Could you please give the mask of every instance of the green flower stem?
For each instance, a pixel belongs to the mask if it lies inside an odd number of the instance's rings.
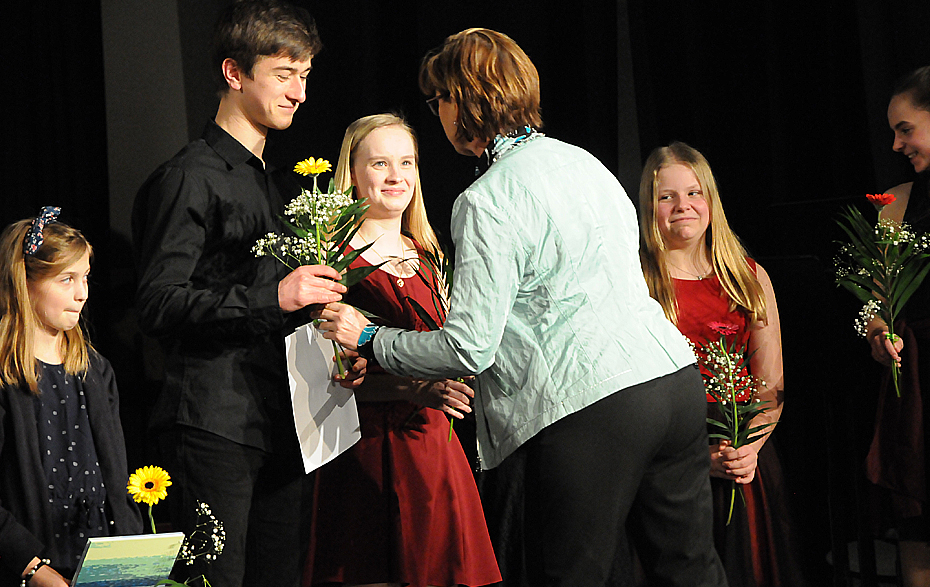
[[[726,525],[728,526],[731,521],[734,509],[735,504],[736,486],[736,480],[731,481],[731,496],[728,515],[727,521]]]
[[[335,341],[332,341],[336,363],[340,377],[345,377],[346,371],[340,356],[340,348]],[[322,249],[321,244],[319,222],[314,222],[317,252],[316,253],[316,259],[318,263],[325,264],[322,258]],[[316,194],[320,193],[318,187],[318,174],[313,174],[313,193]],[[316,197],[313,200],[313,217],[316,218],[318,214]]]
[[[331,341],[334,349],[335,357],[339,374],[341,377],[345,377],[346,371],[340,356],[340,348],[336,342],[337,341]]]
[[[734,429],[732,432],[732,445],[734,449],[739,448],[739,425],[738,404],[735,390],[736,386],[734,381],[735,375],[735,367],[732,363],[730,355],[726,348],[724,336],[718,341],[727,359],[727,368],[728,388],[732,390],[731,405]],[[731,521],[735,503],[736,484],[735,479],[732,483],[730,504],[727,521],[728,526]]]
[[[893,382],[897,398],[900,398],[900,387],[899,385],[900,369],[899,365],[893,361],[891,368]],[[886,337],[894,343],[898,337],[894,332],[893,327],[893,321],[889,320],[888,327],[888,332]]]
[[[154,519],[153,514],[153,504],[149,504],[148,507],[148,515],[153,535],[157,533]]]
[[[885,321],[888,327],[888,337],[893,342],[897,339],[894,330],[894,317],[896,313],[889,298],[883,304],[887,309],[887,315],[882,317]],[[890,276],[887,272],[888,262],[888,251],[889,245],[886,244],[881,250],[882,258],[881,267],[885,272],[882,286],[885,291],[890,291],[890,287],[883,287],[887,284],[890,286]],[[900,398],[900,393],[899,380],[900,370],[896,362],[892,362],[891,369],[893,382],[897,398]],[[879,212],[879,221],[881,218],[881,209]]]
[[[451,416],[449,416],[449,424],[450,422],[448,437],[447,442],[451,442],[453,433],[454,418]],[[456,379],[456,381],[463,383],[466,381],[461,377]],[[445,317],[443,314],[443,319]]]

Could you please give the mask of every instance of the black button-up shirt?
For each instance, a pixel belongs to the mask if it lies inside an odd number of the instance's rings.
[[[297,192],[296,182],[266,171],[262,161],[212,121],[200,139],[191,143],[151,175],[137,194],[132,217],[133,239],[139,274],[138,303],[140,325],[143,331],[161,340],[166,352],[165,381],[152,418],[152,426],[160,429],[177,423],[202,429],[242,444],[277,452],[296,447],[284,352],[285,315],[278,305],[277,286],[286,269],[271,257],[256,258],[250,248],[269,231],[281,231],[277,217],[283,213],[282,189]]]

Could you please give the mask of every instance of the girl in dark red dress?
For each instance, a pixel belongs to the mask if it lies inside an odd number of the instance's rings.
[[[364,384],[357,391],[362,438],[355,446],[317,472],[315,521],[304,585],[410,585],[416,587],[464,585],[479,586],[501,581],[471,469],[445,414],[458,419],[468,412],[473,391],[464,383],[450,380],[429,381],[398,377],[370,368]],[[414,299],[441,325],[432,291],[417,274],[432,275],[421,263],[421,246],[438,251],[436,238],[427,220],[418,181],[417,150],[412,130],[401,118],[391,115],[374,115],[357,120],[347,130],[336,172],[336,186],[343,189],[354,186],[356,197],[368,199],[366,219],[350,245],[356,249],[371,245],[354,264],[381,266],[346,295],[346,302],[378,316],[386,324],[407,329],[428,330],[409,299]]]
[[[645,165],[640,188],[640,197],[643,268],[652,297],[661,303],[667,316],[697,347],[720,337],[709,327],[714,321],[736,327],[736,341],[753,354],[750,361],[750,372],[761,381],[755,396],[768,404],[768,410],[752,419],[751,427],[776,423],[782,410],[784,384],[779,317],[771,281],[763,268],[746,257],[746,253],[728,225],[708,162],[698,151],[678,141],[652,152]],[[774,424],[760,440],[736,449],[724,441],[710,444],[711,471],[714,500],[715,545],[727,571],[729,585],[758,587],[804,585],[788,532],[781,471],[775,451],[769,441]],[[741,486],[747,507],[743,510],[738,499],[731,523],[727,526],[732,482]],[[708,394],[708,416],[721,419],[711,398]]]

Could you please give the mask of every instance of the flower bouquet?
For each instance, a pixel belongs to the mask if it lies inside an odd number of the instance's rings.
[[[272,232],[257,241],[252,250],[256,257],[272,256],[292,270],[301,265],[327,265],[343,274],[342,284],[349,287],[359,282],[379,266],[372,266],[347,269],[352,262],[372,245],[370,244],[346,254],[346,249],[363,222],[363,216],[368,207],[364,199],[356,201],[351,194],[351,187],[345,192],[336,191],[331,178],[327,192],[322,192],[318,186],[318,175],[332,169],[328,160],[310,158],[296,164],[294,170],[298,174],[314,178],[312,190],[305,189],[285,207],[283,221],[293,236],[283,236]],[[338,347],[333,343],[340,376],[345,374]]]
[[[757,426],[751,426],[752,419],[768,410],[764,402],[755,397],[758,386],[764,386],[765,382],[750,374],[748,368],[752,353],[747,353],[746,345],[738,345],[736,336],[729,343],[726,336],[737,335],[738,326],[720,322],[712,322],[707,326],[719,335],[719,339],[695,347],[695,354],[700,364],[705,367],[709,375],[704,374],[705,391],[715,400],[721,419],[707,418],[707,423],[713,431],[708,434],[710,438],[729,441],[734,450],[754,442],[764,436],[764,430],[776,424],[772,422]],[[733,480],[727,524],[731,521],[735,502],[736,484]]]
[[[894,322],[907,302],[922,282],[930,269],[928,249],[930,242],[926,234],[918,236],[906,223],[881,218],[881,210],[896,199],[892,194],[871,194],[866,196],[879,210],[879,221],[874,227],[866,221],[859,210],[851,206],[841,214],[839,225],[850,239],[851,243],[842,243],[834,260],[837,285],[843,286],[865,304],[855,323],[856,330],[863,337],[868,336],[868,324],[877,315],[886,323],[888,330],[886,337],[893,341],[898,337],[894,332]],[[896,393],[900,397],[899,377],[901,368],[896,364],[892,364],[892,377]]]

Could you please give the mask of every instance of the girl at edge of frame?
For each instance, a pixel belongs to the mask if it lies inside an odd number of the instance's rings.
[[[354,446],[317,472],[314,528],[304,585],[434,586],[495,584],[501,579],[471,468],[458,439],[443,414],[460,419],[469,411],[474,391],[464,382],[453,380],[426,380],[395,376],[373,366],[356,392],[362,437]],[[343,191],[353,186],[355,198],[368,201],[363,223],[349,245],[356,250],[370,245],[350,267],[379,266],[346,294],[346,302],[374,313],[390,325],[419,330],[430,329],[418,316],[409,299],[414,299],[440,326],[442,322],[434,307],[445,302],[444,288],[422,264],[430,262],[420,252],[425,249],[439,253],[439,244],[428,221],[419,182],[417,145],[413,131],[403,119],[391,113],[362,117],[347,128],[335,174],[335,187]],[[433,292],[422,282],[417,272],[435,283]]]
[[[894,360],[901,368],[901,398],[896,397],[886,377],[879,392],[875,431],[866,463],[868,479],[882,488],[891,490],[881,505],[887,510],[898,536],[898,547],[904,587],[916,587],[930,584],[930,518],[925,487],[928,468],[927,450],[928,408],[926,397],[919,382],[930,380],[930,364],[917,353],[920,348],[930,348],[930,282],[925,281],[915,292],[904,309],[895,330],[896,340],[887,339],[888,327],[878,316],[867,325],[867,338],[874,359],[889,367]],[[916,174],[915,179],[886,190],[897,198],[880,211],[880,218],[906,222],[919,234],[930,232],[930,66],[923,66],[906,75],[895,84],[887,111],[888,123],[894,134],[892,149],[908,158]]]
[[[56,221],[59,209],[45,206],[37,219],[26,219],[8,226],[0,238],[0,381],[0,533],[0,585],[19,585],[25,581],[32,587],[68,585],[88,537],[141,533],[141,515],[125,489],[128,475],[123,434],[119,418],[117,386],[111,365],[86,340],[78,320],[87,298],[92,247],[78,230]]]
[[[767,404],[767,411],[754,417],[749,427],[769,425],[760,439],[736,449],[727,441],[712,441],[709,447],[714,504],[714,542],[732,586],[804,585],[804,579],[790,534],[783,479],[776,449],[768,442],[783,409],[784,379],[779,315],[772,283],[766,271],[749,257],[728,224],[710,166],[700,152],[684,143],[676,142],[654,150],[645,163],[640,186],[642,265],[651,296],[660,302],[666,315],[697,348],[720,337],[709,325],[717,321],[737,328],[736,342],[751,354],[750,373],[760,381],[755,397]],[[731,523],[727,525],[733,481],[742,489],[746,504],[744,509],[738,495]],[[708,417],[723,420],[712,398],[708,393]]]

